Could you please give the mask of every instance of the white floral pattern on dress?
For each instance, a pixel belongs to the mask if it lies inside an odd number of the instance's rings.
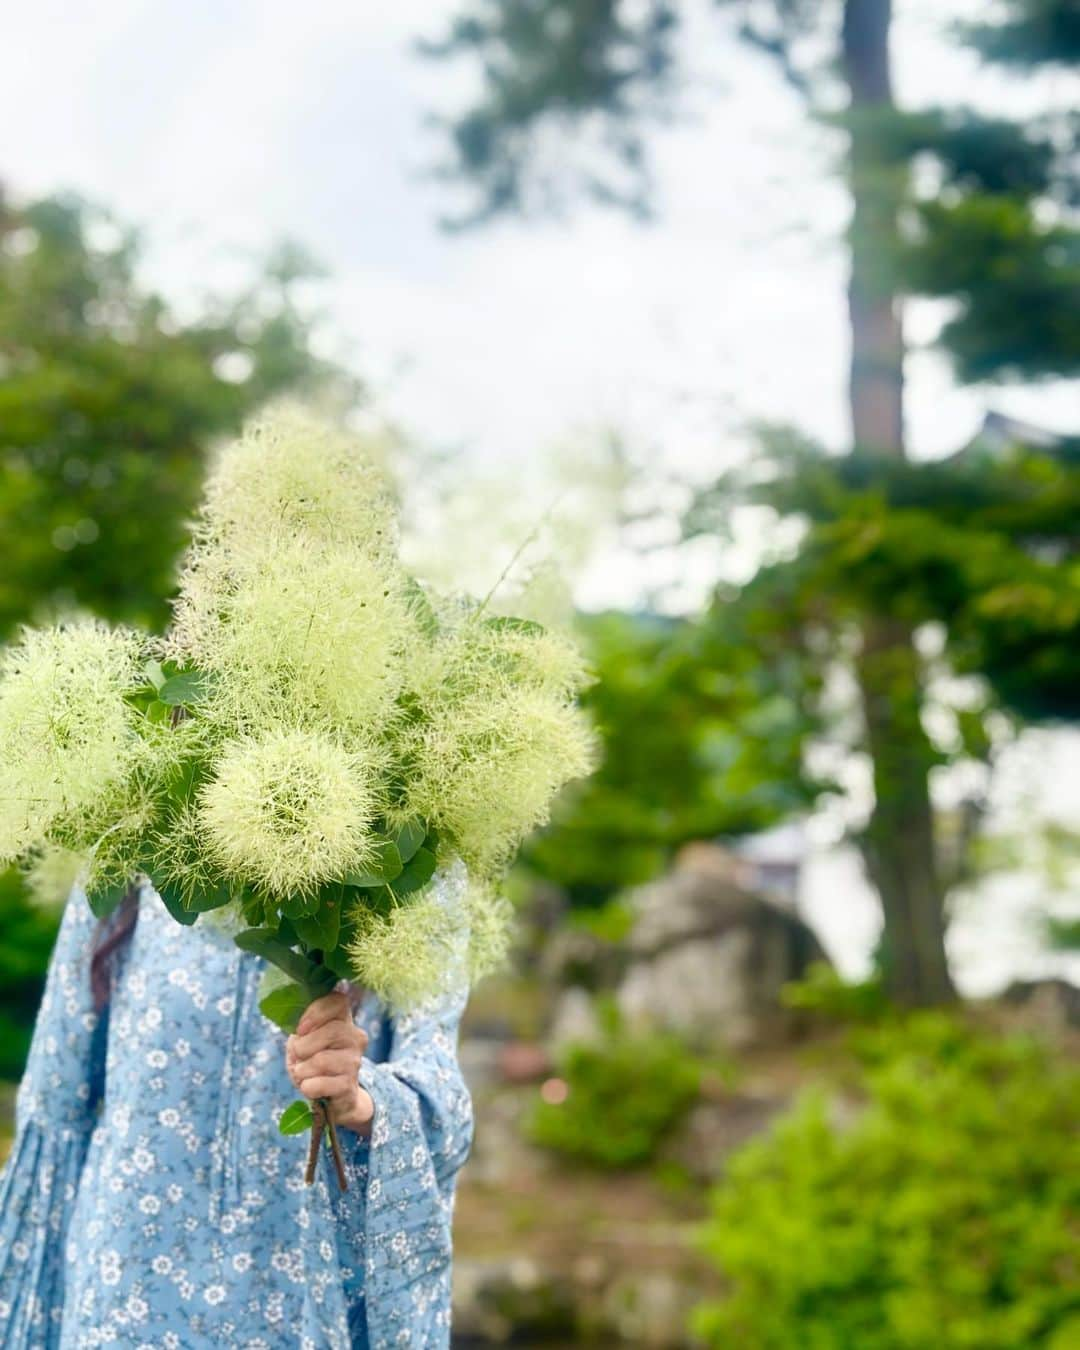
[[[295,1094],[285,1072],[282,1034],[256,1008],[263,960],[239,950],[211,925],[178,926],[149,887],[142,893],[137,925],[106,1015],[94,1015],[87,966],[95,922],[82,895],[72,895],[63,919],[17,1107],[17,1135],[0,1183],[0,1345],[11,1350],[88,1350],[92,1347],[272,1350],[438,1349],[450,1345],[451,1212],[455,1179],[471,1145],[473,1111],[455,1056],[463,995],[453,995],[417,1013],[394,1020],[369,996],[356,1016],[371,1038],[360,1077],[376,1104],[370,1141],[342,1131],[350,1189],[342,1196],[324,1157],[315,1186],[302,1183],[306,1138],[281,1138],[275,1119]],[[464,887],[464,870],[456,864],[439,881],[449,904]]]

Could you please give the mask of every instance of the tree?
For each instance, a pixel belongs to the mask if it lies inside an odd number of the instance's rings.
[[[312,355],[307,326],[294,301],[294,284],[311,270],[295,249],[286,247],[271,258],[264,275],[244,295],[210,300],[203,314],[184,322],[137,282],[139,251],[136,235],[117,229],[105,214],[72,197],[54,197],[19,207],[0,201],[0,356],[5,370],[0,393],[0,529],[6,544],[0,587],[0,635],[41,608],[84,607],[111,619],[159,624],[173,585],[173,570],[201,481],[204,449],[213,437],[235,429],[248,411],[279,391],[337,384],[347,398],[356,394],[344,375]]]
[[[845,137],[844,177],[851,197],[847,299],[852,341],[849,393],[852,453],[871,480],[871,496],[905,464],[903,298],[912,292],[951,298],[957,311],[939,335],[962,380],[1074,372],[1080,362],[1078,235],[1061,208],[1074,189],[1066,154],[1069,123],[1049,118],[1022,127],[961,109],[901,113],[894,102],[890,44],[891,0],[727,0],[745,41],[775,57],[785,78],[817,109],[841,92],[845,111],[832,118]],[[674,88],[679,6],[659,0],[633,6],[613,0],[474,0],[430,53],[443,58],[464,55],[480,63],[485,80],[479,101],[448,127],[453,159],[448,172],[475,191],[466,224],[509,211],[551,210],[582,194],[641,211],[649,204],[644,127]],[[884,968],[891,992],[908,1002],[931,1003],[953,994],[944,948],[946,876],[935,833],[928,777],[938,757],[924,729],[925,675],[913,628],[927,614],[904,603],[906,585],[887,595],[858,586],[858,576],[836,551],[823,571],[817,566],[831,537],[845,532],[833,523],[810,531],[794,566],[799,574],[835,581],[832,605],[816,605],[818,621],[855,638],[853,664],[861,695],[864,746],[873,763],[874,804],[862,848],[884,909]],[[1075,7],[1066,0],[1009,0],[996,21],[972,27],[965,36],[989,61],[1072,64],[1077,58]],[[595,153],[564,167],[551,152],[552,139],[583,128],[615,153],[598,170]],[[951,612],[958,639],[967,632],[967,656],[981,647],[970,640],[978,597],[971,596]],[[941,187],[923,193],[910,169],[917,154],[935,160]],[[980,640],[988,663],[995,643]]]

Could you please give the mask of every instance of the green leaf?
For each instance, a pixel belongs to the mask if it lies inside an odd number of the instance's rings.
[[[285,916],[281,916],[276,929],[276,935],[279,941],[290,947],[296,947],[299,942],[299,937],[291,920]]]
[[[324,952],[332,951],[338,944],[344,898],[344,887],[339,885],[335,887],[325,887],[320,891],[318,908],[310,915],[294,918],[292,922],[298,936],[306,948],[320,950]]]
[[[188,706],[196,704],[207,696],[209,685],[207,677],[201,672],[194,670],[188,670],[170,677],[158,688],[158,697],[162,702],[171,706]]]
[[[300,1134],[310,1129],[313,1123],[313,1113],[309,1101],[297,1100],[290,1104],[284,1111],[279,1119],[278,1128],[281,1135],[293,1135]]]
[[[241,893],[239,899],[241,913],[245,921],[253,927],[257,927],[265,921],[266,916],[267,904],[263,897],[250,888],[245,888]],[[295,945],[295,936],[280,934],[282,941],[289,946]]]
[[[356,939],[359,929],[361,902],[366,908],[369,898],[379,892],[368,890],[360,897],[351,897],[348,903],[343,904],[341,922],[335,949],[323,952],[323,963],[337,974],[338,979],[351,980],[356,979],[348,949]]]
[[[148,836],[144,836],[138,844],[133,861],[133,874],[136,876],[140,874],[145,877],[152,877],[159,860],[159,845]]]
[[[395,842],[403,865],[409,862],[423,843],[427,835],[427,826],[419,817],[403,825],[396,838]]]
[[[360,899],[363,909],[384,917],[388,916],[397,906],[397,900],[394,892],[390,887],[384,886],[367,890]]]
[[[146,716],[151,705],[158,702],[157,692],[154,687],[147,685],[130,691],[124,695],[124,701],[142,715]]]
[[[154,698],[146,707],[145,715],[150,722],[156,724],[165,724],[171,716],[171,707],[159,698]]]
[[[87,892],[87,899],[92,913],[100,920],[107,918],[119,905],[123,899],[128,889],[128,882],[93,889]]]
[[[308,991],[312,999],[323,996],[332,990],[338,979],[326,966],[318,965],[302,954],[293,950],[278,939],[275,928],[255,928],[245,930],[235,936],[234,941],[242,950],[253,952],[277,967]]]
[[[324,952],[324,964],[326,968],[332,971],[338,980],[346,980],[351,981],[355,979],[355,973],[352,967],[346,943],[351,940],[351,933],[347,938],[344,929],[338,945],[334,950]]]
[[[433,876],[437,865],[435,854],[426,848],[420,848],[389,888],[399,898],[419,890],[426,886]]]
[[[376,846],[376,854],[371,863],[363,869],[348,873],[344,879],[346,885],[361,888],[373,887],[386,884],[400,875],[403,867],[403,861],[395,841],[387,839],[379,839]]]
[[[301,1016],[312,1001],[307,989],[291,981],[271,991],[260,1000],[259,1007],[263,1014],[280,1028],[290,1033],[294,1032]]]
[[[160,690],[166,681],[167,677],[160,663],[155,660],[150,660],[143,666],[142,671],[151,686],[156,690]]]
[[[181,924],[187,926],[193,925],[198,917],[198,913],[187,909],[184,903],[184,896],[179,888],[166,882],[159,885],[155,882],[155,888],[172,918]]]
[[[318,895],[312,895],[293,895],[280,902],[280,911],[283,916],[295,922],[299,919],[312,914],[318,909]]]
[[[531,636],[539,636],[545,634],[544,626],[532,620],[508,616],[496,616],[483,620],[483,626],[498,631],[509,631]]]
[[[231,887],[225,883],[221,883],[215,888],[187,897],[184,907],[190,912],[196,914],[213,911],[224,906],[232,900],[233,894]]]

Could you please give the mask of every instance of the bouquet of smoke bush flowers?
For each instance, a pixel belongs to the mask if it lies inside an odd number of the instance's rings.
[[[495,883],[525,834],[544,820],[557,789],[590,769],[591,736],[575,701],[586,675],[574,644],[530,621],[492,615],[486,605],[433,595],[405,573],[399,559],[395,506],[379,467],[353,439],[296,408],[267,413],[220,455],[209,477],[168,634],[161,639],[87,620],[24,633],[0,658],[0,859],[48,870],[70,860],[95,914],[107,917],[136,878],[149,876],[173,919],[187,926],[216,910],[240,946],[275,966],[260,1005],[265,1016],[290,1031],[307,1005],[343,979],[357,981],[397,1010],[438,994],[450,981],[483,973],[505,946],[506,908]],[[456,856],[466,862],[471,884],[461,907],[441,904],[429,885],[439,865]],[[285,1134],[324,1123],[299,1101],[281,1117]],[[337,1159],[337,1142],[326,1111],[326,1138]]]

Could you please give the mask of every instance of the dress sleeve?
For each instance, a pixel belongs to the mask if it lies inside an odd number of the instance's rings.
[[[384,1063],[364,1061],[359,1080],[372,1097],[375,1107],[368,1151],[365,1228],[365,1289],[371,1350],[405,1343],[430,1350],[449,1345],[452,1208],[456,1175],[468,1155],[474,1129],[471,1099],[457,1063],[457,1032],[466,997],[462,992],[390,1023],[390,1054]]]
[[[10,1156],[0,1178],[0,1345],[50,1349],[58,1344],[63,1306],[63,1252],[69,1219],[103,1087],[105,1022],[93,1009],[89,978],[89,962],[95,922],[84,895],[76,890],[68,900],[52,956],[25,1072],[16,1101],[16,1133]]]

